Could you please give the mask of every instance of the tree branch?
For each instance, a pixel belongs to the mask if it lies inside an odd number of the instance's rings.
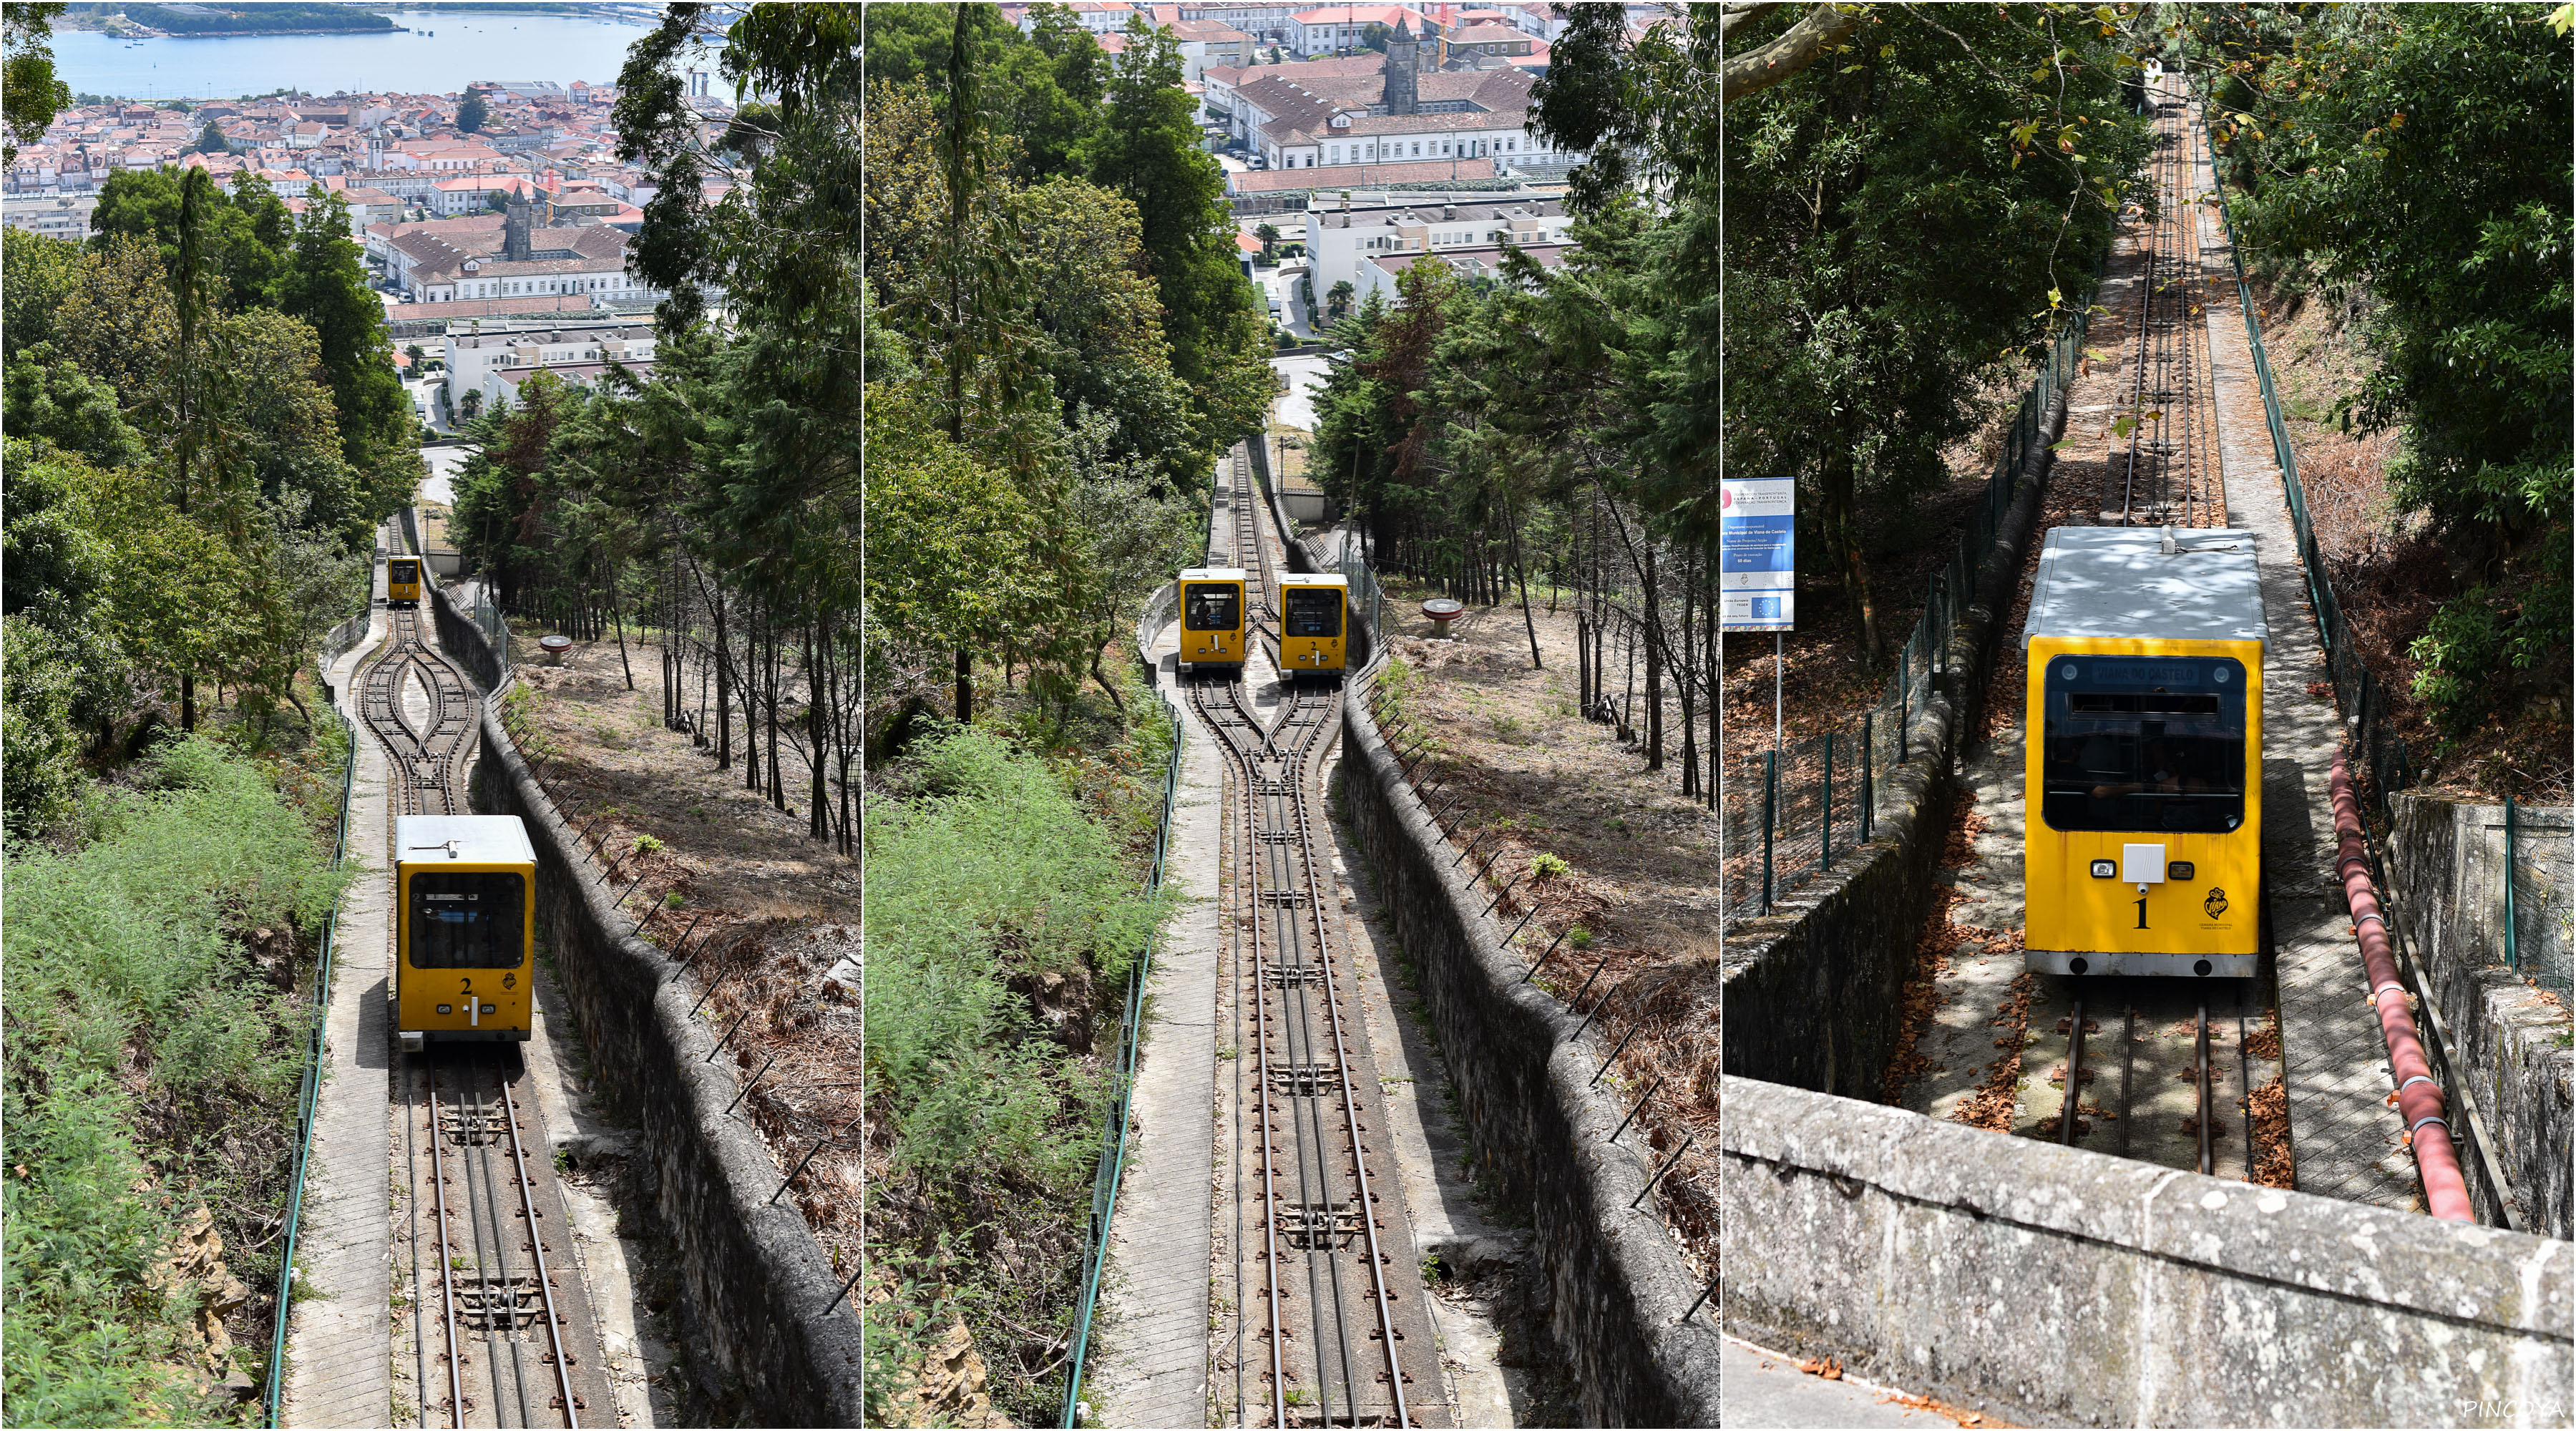
[[[1744,55],[1726,58],[1722,66],[1722,104],[1775,85],[1804,70],[1829,48],[1842,42],[1857,30],[1869,7],[1826,3],[1814,5],[1800,21],[1779,38]],[[1738,17],[1722,14],[1720,32]]]

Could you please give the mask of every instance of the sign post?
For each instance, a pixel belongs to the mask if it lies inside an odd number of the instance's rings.
[[[1774,750],[1781,748],[1784,633],[1794,628],[1795,540],[1795,480],[1789,477],[1722,481],[1720,497],[1720,631],[1772,632],[1775,636],[1775,707]]]

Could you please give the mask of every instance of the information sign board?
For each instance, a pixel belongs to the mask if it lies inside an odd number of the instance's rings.
[[[1719,595],[1721,630],[1733,632],[1782,632],[1794,629],[1795,542],[1795,480],[1789,478],[1722,481],[1720,494],[1721,556]]]

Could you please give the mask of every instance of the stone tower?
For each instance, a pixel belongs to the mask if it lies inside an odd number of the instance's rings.
[[[503,256],[506,261],[525,261],[531,256],[531,209],[529,204],[514,195],[507,203],[505,211],[504,245]]]
[[[1408,20],[1400,17],[1395,33],[1388,41],[1385,60],[1383,102],[1388,115],[1412,115],[1419,112],[1416,80],[1418,68],[1418,43],[1411,33]]]

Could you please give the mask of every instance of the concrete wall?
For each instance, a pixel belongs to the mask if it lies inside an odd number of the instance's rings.
[[[1858,1097],[1875,1097],[1901,1028],[1902,992],[1942,844],[1937,833],[1952,792],[1949,777],[1999,642],[2016,636],[2003,631],[2041,505],[2052,442],[2064,423],[2065,388],[2060,388],[2021,472],[2016,497],[1979,564],[1978,597],[1968,606],[1944,656],[1949,683],[1935,688],[1908,723],[1909,758],[1887,776],[1872,841],[1843,853],[1836,867],[1774,903],[1774,913],[1745,922],[1723,950],[1723,1068],[1730,1074]]]
[[[694,1367],[708,1392],[737,1394],[769,1425],[858,1426],[862,1417],[860,1327],[851,1301],[823,1314],[841,1284],[798,1210],[768,1201],[783,1175],[747,1121],[723,1113],[741,1090],[731,1061],[709,1062],[717,1035],[688,1013],[693,997],[676,978],[676,963],[642,939],[590,872],[576,836],[532,777],[488,699],[480,717],[481,750],[472,777],[472,804],[479,813],[520,815],[538,857],[538,930],[578,1020],[602,1096],[641,1129],[640,1145],[652,1162],[655,1209],[679,1252],[682,1312],[693,1346],[712,1360]],[[497,666],[479,631],[450,611],[441,592],[436,605],[443,645],[481,677]]]
[[[1486,903],[1402,776],[1355,686],[1344,715],[1340,780],[1345,812],[1369,860],[1393,934],[1412,960],[1480,1167],[1499,1181],[1504,1199],[1529,1211],[1553,1359],[1562,1363],[1580,1394],[1582,1424],[1612,1426],[1715,1426],[1719,1339],[1705,1307],[1686,1324],[1679,1319],[1701,1290],[1656,1214],[1629,1208],[1653,1172],[1633,1131],[1615,1146],[1607,1140],[1626,1110],[1588,1082],[1608,1051],[1597,1029],[1571,1041],[1579,1020],[1558,1001],[1521,981],[1522,960],[1502,947],[1506,929],[1476,912]]]
[[[2576,1247],[2549,1239],[2367,1208],[1952,1126],[1913,1113],[1748,1079],[1725,1079],[1721,1178],[1725,1315],[1730,1331],[1784,1351],[1840,1356],[1849,1370],[2033,1425],[2564,1425],[2569,1412]]]
[[[2569,1017],[2504,964],[2504,808],[2400,792],[2389,801],[2393,818],[2385,872],[2394,912],[2421,983],[2439,1020],[2449,1067],[2444,1082],[2474,1101],[2483,1133],[2523,1229],[2569,1239],[2576,1178],[2576,1048],[2571,1048]],[[2517,840],[2563,864],[2572,824],[2566,808],[2516,810]],[[2540,922],[2525,911],[2518,923],[2526,935]],[[2564,919],[2564,905],[2546,911],[2544,918]]]

